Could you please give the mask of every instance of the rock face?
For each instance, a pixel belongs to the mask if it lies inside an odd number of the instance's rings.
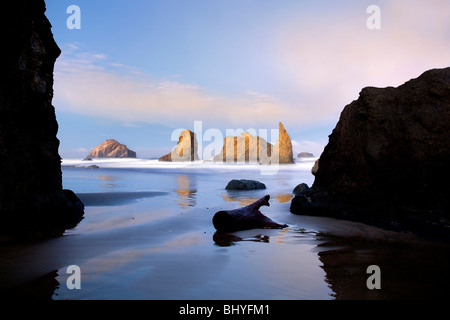
[[[319,159],[317,159],[314,164],[311,170],[311,173],[315,176],[319,168]]]
[[[160,158],[159,161],[171,162],[184,162],[195,161],[199,160],[198,153],[198,144],[197,139],[195,133],[188,130],[183,130],[179,136],[179,140],[172,152]]]
[[[21,239],[46,234],[60,234],[69,227],[73,226],[81,220],[85,208],[73,192],[62,190],[61,160],[58,153],[59,143],[57,136],[58,126],[52,101],[53,95],[53,76],[54,64],[61,51],[53,39],[50,24],[45,15],[45,4],[43,0],[18,0],[2,3],[0,33],[3,44],[0,54],[0,67],[2,71],[0,80],[0,233]]]
[[[218,162],[241,162],[267,164],[289,164],[294,163],[293,158],[292,144],[290,138],[281,122],[279,124],[279,138],[276,144],[273,145],[262,138],[253,136],[247,132],[238,137],[233,137],[231,136],[225,137],[222,152],[214,157],[213,161]]]
[[[113,139],[109,139],[92,150],[87,157],[87,159],[92,158],[136,158],[136,152],[129,150],[127,146],[120,143]]]
[[[312,215],[324,215],[360,221],[391,229],[412,231],[424,235],[450,241],[450,210],[449,199],[450,185],[448,180],[450,176],[450,68],[431,70],[397,88],[388,87],[383,89],[370,87],[362,90],[359,99],[346,106],[336,127],[330,137],[329,142],[319,160],[313,187],[293,199],[290,210],[294,213]]]

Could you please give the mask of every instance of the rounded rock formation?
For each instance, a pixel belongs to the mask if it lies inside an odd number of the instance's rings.
[[[136,152],[132,151],[127,146],[120,143],[113,139],[108,139],[103,143],[93,149],[85,159],[94,158],[136,158]]]

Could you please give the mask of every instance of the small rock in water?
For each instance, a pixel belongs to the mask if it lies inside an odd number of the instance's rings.
[[[84,168],[89,169],[99,169],[99,166],[95,165],[89,165],[91,166],[87,166]]]
[[[266,189],[266,186],[262,183],[258,181],[241,179],[242,180],[231,180],[228,184],[225,189],[228,190],[253,190]]]
[[[300,158],[313,158],[315,157],[314,154],[306,152],[302,152],[298,154],[297,157]]]

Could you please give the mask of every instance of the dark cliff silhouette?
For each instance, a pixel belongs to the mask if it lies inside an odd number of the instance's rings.
[[[293,199],[290,211],[297,214],[314,215],[322,215],[359,221],[398,231],[410,231],[441,241],[450,241],[450,201],[448,196],[450,191],[448,180],[450,176],[450,68],[430,70],[398,87],[378,88],[369,87],[362,90],[359,99],[346,106],[336,127],[333,131],[315,169],[315,180],[311,189],[307,188]]]
[[[54,63],[61,52],[54,39],[51,30],[51,25],[45,15],[46,6],[44,0],[17,0],[4,2],[0,11],[0,37],[3,43],[0,52],[0,217],[0,232],[19,239],[61,234],[65,230],[76,225],[84,215],[84,206],[74,193],[62,188],[61,160],[58,153],[59,143],[57,137],[58,125],[52,103],[53,93],[53,79]]]

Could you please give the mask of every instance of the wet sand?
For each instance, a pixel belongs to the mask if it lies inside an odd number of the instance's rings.
[[[122,205],[134,202],[140,200],[138,199],[153,197],[157,196],[166,195],[166,192],[107,192],[103,193],[76,193],[85,206],[109,206]]]
[[[168,204],[175,200],[165,193],[140,193],[84,194],[87,204],[85,218],[78,227],[67,232],[63,237],[34,244],[13,245],[0,247],[2,281],[0,287],[3,296],[10,298],[85,299],[231,300],[376,299],[445,299],[449,282],[450,252],[448,247],[423,241],[413,236],[391,232],[356,223],[325,218],[296,216],[289,213],[289,202],[271,200],[271,206],[263,209],[263,213],[278,222],[288,224],[289,228],[281,230],[251,230],[222,235],[215,232],[211,220],[215,212],[242,204],[246,197],[234,198],[235,202],[226,201],[213,207],[197,207],[183,210]],[[369,290],[366,285],[368,266],[374,264],[381,267],[381,290]],[[69,290],[66,284],[69,275],[66,268],[71,265],[78,265],[81,270],[81,290]]]

